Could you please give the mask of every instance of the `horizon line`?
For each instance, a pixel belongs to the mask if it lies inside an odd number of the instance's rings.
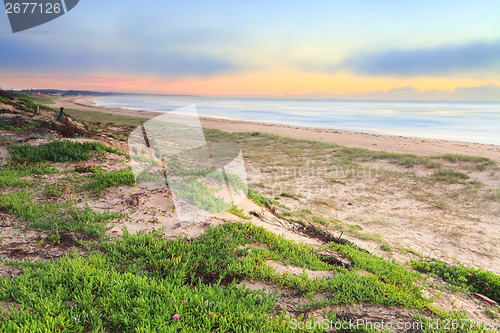
[[[265,99],[288,100],[298,100],[351,101],[388,101],[395,102],[399,101],[414,102],[483,102],[500,103],[500,100],[460,99],[407,99],[385,98],[364,98],[334,97],[334,94],[323,93],[317,92],[317,93],[297,95],[286,93],[280,95],[266,94],[257,94],[239,95],[235,94],[231,95],[204,95],[192,93],[169,93],[147,92],[131,92],[109,91],[90,90],[78,89],[53,89],[49,88],[39,89],[27,88],[29,89],[1,89],[5,91],[18,92],[26,92],[31,93],[38,92],[46,94],[53,92],[81,95],[87,95],[91,96],[92,94],[103,95],[137,95],[191,97],[202,98],[223,98],[246,99]],[[316,94],[325,96],[315,98],[311,96]]]

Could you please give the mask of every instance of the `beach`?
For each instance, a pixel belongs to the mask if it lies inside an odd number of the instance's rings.
[[[387,152],[437,156],[447,154],[485,157],[500,162],[500,146],[491,144],[419,138],[357,132],[342,130],[320,129],[287,125],[252,122],[209,117],[200,117],[203,127],[222,130],[228,132],[258,132],[272,134],[297,139],[318,141],[350,147],[354,147]],[[150,118],[157,116],[162,113],[140,110],[134,110],[123,108],[96,107],[89,96],[67,96],[56,100],[56,106],[79,110],[92,110],[106,113],[133,117]]]
[[[259,3],[249,2],[120,2],[100,1],[99,7],[74,0],[25,3],[5,0],[6,14],[1,36],[0,70],[0,332],[284,332],[500,333],[500,34],[497,27],[500,2],[353,2],[343,1]]]
[[[205,175],[205,169],[180,167],[153,142],[155,153],[128,138],[147,127],[140,124],[162,113],[122,108],[91,107],[91,99],[84,96],[58,98],[50,107],[42,106],[40,115],[33,116],[30,100],[20,98],[1,104],[0,182],[1,259],[39,261],[41,265],[76,265],[87,269],[88,248],[76,238],[110,249],[112,242],[127,256],[138,251],[137,242],[146,242],[139,248],[155,254],[155,260],[173,262],[159,271],[152,266],[151,273],[159,272],[158,281],[176,279],[166,275],[185,269],[212,283],[219,267],[237,267],[229,278],[239,287],[278,292],[276,306],[268,309],[271,319],[284,309],[295,316],[305,314],[304,320],[324,319],[323,309],[335,311],[345,317],[411,321],[416,312],[423,297],[429,297],[438,311],[464,311],[469,319],[486,322],[491,302],[479,301],[473,292],[498,300],[494,284],[468,289],[462,282],[427,273],[426,263],[444,265],[452,272],[459,266],[464,277],[484,269],[486,283],[499,274],[500,260],[500,172],[497,146],[269,124],[205,117],[201,119],[206,147],[239,147],[238,158],[230,162],[237,175],[226,172],[235,194],[238,186],[248,191],[227,197],[217,170]],[[375,291],[387,284],[393,301],[402,295],[413,303],[399,303],[376,298],[346,306],[333,303],[320,309],[302,307],[312,301],[334,300],[335,295],[344,295],[349,300],[372,295],[364,291],[367,284]],[[159,156],[173,168],[166,178],[169,188],[152,186]],[[127,267],[137,267],[134,259],[124,264],[122,255],[114,250],[103,252],[101,260],[120,263],[116,269],[119,277]],[[24,266],[0,263],[0,277],[23,275]],[[18,311],[22,300],[0,301],[0,308]],[[177,263],[184,258],[198,258],[206,253],[209,257],[182,267]],[[100,264],[98,276],[106,276],[113,268]],[[169,297],[165,303],[190,299],[187,295]],[[58,109],[62,105],[69,116],[57,121]],[[55,274],[51,268],[41,266],[37,274]],[[140,271],[126,276],[143,280],[145,270]],[[51,103],[47,96],[31,96],[41,103]],[[214,258],[218,260],[212,269],[202,266]],[[251,258],[242,275],[239,263]],[[194,150],[195,160],[203,159],[202,150]],[[339,277],[346,280],[340,288],[335,283]],[[134,170],[139,162],[144,162],[144,169]],[[193,223],[190,218],[202,216],[203,220]],[[82,256],[67,260],[70,253]],[[69,285],[62,290],[69,292],[75,289]],[[360,290],[359,295],[352,295],[352,288]],[[219,206],[222,197],[228,205]],[[182,161],[191,162],[187,154]],[[64,268],[58,274],[66,275]],[[408,283],[415,287],[409,291]]]
[[[361,236],[349,229],[357,244],[388,259],[407,260],[404,249],[410,248],[426,255],[438,253],[440,259],[451,258],[460,262],[485,268],[496,272],[499,261],[497,246],[499,237],[498,228],[500,209],[497,198],[500,181],[497,166],[484,162],[484,158],[500,163],[500,146],[468,142],[416,138],[337,130],[322,129],[206,117],[200,117],[207,141],[228,140],[239,144],[245,160],[249,185],[270,196],[289,193],[302,195],[299,206],[295,200],[287,201],[285,205],[297,211],[296,216],[304,219],[301,205],[313,207],[320,216],[312,217],[328,226],[328,219],[334,217],[347,225],[362,228]],[[69,96],[57,100],[55,105],[67,107],[73,117],[79,118],[79,112],[93,111],[80,120],[109,128],[112,132],[120,129],[120,115],[135,119],[136,125],[125,125],[131,129],[146,119],[152,118],[164,113],[124,108],[96,107],[92,105],[92,96]],[[130,129],[120,130],[123,149],[128,149],[126,142]],[[399,251],[386,252],[379,247],[386,242]],[[100,120],[96,120],[100,112],[105,116]],[[350,151],[344,147],[361,148]],[[315,142],[328,143],[324,147]],[[345,228],[329,225],[335,229]],[[213,129],[223,131],[218,134]],[[259,140],[257,145],[252,138]]]

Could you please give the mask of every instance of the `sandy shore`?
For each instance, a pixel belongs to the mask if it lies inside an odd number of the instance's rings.
[[[212,128],[230,132],[259,132],[300,139],[320,141],[346,146],[364,148],[399,153],[408,153],[422,155],[458,154],[485,157],[500,162],[500,146],[466,142],[396,136],[328,129],[319,129],[295,126],[251,122],[210,117],[201,117],[202,126],[206,128]],[[136,117],[153,118],[160,113],[141,110],[133,110],[121,108],[95,107],[90,97],[82,96],[70,96],[56,100],[57,107],[62,107],[83,110],[92,110],[112,114]]]

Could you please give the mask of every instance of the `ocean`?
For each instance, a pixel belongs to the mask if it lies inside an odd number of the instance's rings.
[[[97,106],[118,107],[151,111],[168,112],[189,105],[195,105],[200,115],[247,121],[282,124],[320,128],[337,129],[380,134],[474,142],[500,145],[500,102],[415,101],[370,101],[291,99],[231,98],[215,98],[184,96],[141,95],[131,94],[129,95],[106,95],[93,98]]]

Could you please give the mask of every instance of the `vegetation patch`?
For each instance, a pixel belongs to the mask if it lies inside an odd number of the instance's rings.
[[[272,208],[274,204],[280,204],[276,200],[272,200],[266,197],[258,191],[250,189],[248,191],[248,196],[258,205],[262,207],[266,207],[270,209]]]
[[[237,208],[239,207],[233,204],[232,205],[231,209],[229,209],[229,212],[235,215],[244,219],[249,220],[251,219],[251,217],[247,215],[243,212],[243,209]]]
[[[58,173],[57,169],[44,163],[15,163],[9,162],[8,164],[3,166],[0,170],[0,187],[6,188],[14,186],[21,187],[27,187],[35,185],[33,181],[29,181],[23,178],[38,174],[53,174]]]
[[[93,173],[102,172],[102,169],[100,165],[83,165],[75,168],[75,172],[80,173]]]
[[[217,181],[221,184],[229,183],[238,191],[242,191],[247,192],[248,190],[247,186],[239,176],[235,174],[212,168],[198,169],[188,169],[183,166],[181,162],[177,160],[174,160],[168,163],[169,170],[173,175],[178,176],[198,176],[207,177],[207,179],[213,179]]]
[[[105,247],[107,254],[114,251],[114,257],[132,259],[137,265],[133,268],[137,272],[145,270],[163,277],[169,277],[179,273],[187,280],[192,280],[187,273],[192,272],[205,279],[230,283],[235,279],[243,278],[271,282],[283,287],[304,292],[315,291],[325,291],[333,293],[327,304],[350,304],[360,302],[367,302],[375,304],[423,308],[429,302],[420,295],[419,288],[413,285],[417,275],[398,265],[351,248],[342,248],[345,255],[355,259],[360,268],[373,271],[375,275],[362,276],[346,269],[323,262],[317,254],[321,249],[314,249],[304,244],[299,244],[272,233],[263,228],[241,223],[228,223],[219,227],[207,229],[204,235],[191,242],[176,239],[173,243],[159,238],[159,234],[140,235],[138,239],[126,235],[112,245],[108,243]],[[337,270],[334,279],[316,278],[309,278],[305,272],[299,276],[293,276],[287,273],[281,274],[266,264],[267,259],[312,270]],[[269,249],[246,246],[255,242],[268,244]],[[186,273],[181,273],[185,269]]]
[[[462,265],[454,266],[449,265],[441,261],[435,261],[431,262],[427,260],[417,261],[411,261],[411,266],[415,269],[421,272],[434,274],[446,281],[457,286],[470,290],[472,292],[480,293],[500,303],[500,276],[494,274],[480,269],[466,267]]]
[[[61,198],[63,195],[65,191],[69,191],[69,186],[65,183],[57,183],[55,184],[47,184],[43,192],[44,195],[49,198],[52,197],[57,197]]]
[[[121,170],[115,170],[108,172],[96,171],[88,176],[89,181],[85,183],[82,187],[83,190],[92,190],[95,196],[101,196],[103,189],[110,186],[117,186],[122,185],[135,186],[135,181],[134,174],[128,168]]]
[[[22,221],[26,220],[30,222],[30,226],[40,230],[51,230],[57,233],[59,230],[80,231],[89,235],[93,235],[104,236],[105,231],[110,229],[107,223],[114,219],[123,218],[125,214],[109,212],[95,213],[88,205],[84,210],[79,211],[72,200],[61,203],[54,202],[50,203],[40,203],[34,202],[33,193],[26,190],[4,194],[0,194],[0,208],[4,208],[11,214],[17,215]]]
[[[382,151],[374,151],[362,148],[342,147],[342,151],[339,152],[341,156],[364,161],[371,160],[386,160],[392,163],[408,167],[412,167],[416,165],[422,165],[430,169],[439,169],[443,167],[442,163],[439,163],[438,160],[446,160],[453,163],[462,162],[468,162],[477,164],[480,169],[487,165],[496,165],[495,161],[487,158],[474,156],[452,154],[448,154],[436,156],[423,156],[412,154],[393,153]]]
[[[296,200],[300,200],[299,199],[295,194],[287,192],[283,192],[282,194],[281,192],[281,197],[287,197],[292,198]]]
[[[133,275],[126,266],[130,261],[118,263],[107,254],[96,253],[87,258],[83,258],[76,255],[72,258],[68,256],[59,261],[34,264],[20,264],[25,273],[17,278],[13,284],[6,278],[0,279],[0,299],[14,299],[21,304],[21,310],[9,316],[1,314],[0,330],[13,332],[28,327],[33,331],[61,331],[68,332],[97,331],[141,332],[158,331],[173,332],[178,331],[201,332],[218,331],[222,332],[235,331],[253,331],[280,332],[288,321],[284,313],[273,319],[268,318],[273,309],[276,296],[266,296],[263,291],[252,291],[236,287],[235,283],[224,288],[219,285],[209,285],[198,283],[187,284],[183,283],[184,274],[190,276],[182,266],[174,270],[176,274],[165,278],[147,275]],[[179,259],[172,258],[173,263]]]
[[[84,160],[89,160],[91,151],[95,151],[100,152],[104,151],[121,155],[125,155],[125,154],[115,149],[96,142],[75,142],[67,140],[61,140],[59,141],[54,141],[50,143],[37,146],[29,145],[10,145],[8,149],[13,160],[21,162],[41,162],[45,161],[62,162],[74,162]]]
[[[10,104],[14,101],[11,98],[3,96],[0,96],[0,102],[7,104]]]
[[[13,122],[12,121],[8,121],[3,119],[0,119],[0,129],[6,130],[7,129],[11,126]]]
[[[127,127],[132,130],[143,123],[149,119],[141,117],[119,116],[115,115],[101,112],[97,111],[85,110],[80,110],[68,108],[63,111],[72,117],[72,118],[85,124],[107,124],[106,126],[102,126],[104,129],[110,125]],[[87,125],[88,128],[92,126]]]
[[[38,103],[36,102],[52,102],[48,99],[37,96],[36,100],[35,102],[32,98],[28,98],[26,94],[21,94],[17,93],[10,96],[13,100],[10,101],[10,105],[14,103],[15,96],[17,96],[17,103],[26,107],[30,109],[34,109],[36,105],[37,106],[41,107],[40,108],[49,110],[54,111],[56,111],[56,109],[44,104]]]
[[[193,177],[183,178],[181,181],[168,181],[171,187],[180,198],[188,199],[194,204],[201,209],[209,211],[213,213],[219,213],[231,209],[232,205],[224,201],[224,198],[215,194],[215,190],[211,188],[205,183]]]
[[[29,108],[33,108],[37,105],[29,98],[25,97],[19,97],[18,100],[18,102],[28,107]]]
[[[440,159],[447,160],[453,163],[462,162],[469,162],[481,164],[494,165],[496,164],[493,160],[483,157],[465,155],[453,154],[444,154],[446,155],[441,155],[434,158],[436,159]]]
[[[446,169],[440,168],[434,172],[433,177],[436,180],[452,184],[453,183],[459,183],[470,178],[469,176],[461,172],[451,169]]]
[[[379,305],[433,310],[429,300],[422,296],[420,287],[415,284],[420,276],[402,266],[348,246],[330,243],[327,247],[353,262],[353,270],[329,264],[319,254],[326,248],[313,248],[305,244],[297,243],[276,235],[262,227],[236,222],[208,228],[202,236],[191,241],[184,238],[169,240],[162,237],[162,230],[132,235],[125,230],[123,237],[93,245],[97,251],[84,258],[75,253],[56,261],[40,262],[7,262],[25,272],[21,276],[0,278],[0,300],[20,304],[19,310],[0,314],[0,331],[17,331],[28,326],[31,330],[79,332],[84,331],[147,331],[152,329],[195,331],[244,331],[291,332],[291,321],[305,323],[304,314],[307,310],[330,305],[351,304],[363,302]],[[329,293],[331,297],[319,301],[312,298],[293,316],[285,310],[276,311],[277,293],[266,295],[262,290],[254,291],[236,285],[242,279],[251,279],[275,284],[285,288],[311,294],[319,291]],[[303,273],[298,276],[279,272],[266,264],[270,260],[304,268]],[[334,270],[336,274],[330,279],[309,277],[306,270],[321,271]],[[439,318],[464,318],[463,314],[439,312]],[[457,328],[457,332],[481,332],[480,328],[469,322],[465,331]],[[416,319],[423,323],[427,332],[433,321],[417,314]],[[253,247],[253,243],[266,243],[267,248]],[[360,269],[371,273],[362,275],[355,273]],[[334,321],[343,321],[333,314]],[[319,328],[312,332],[323,331]]]
[[[415,154],[405,154],[393,153],[382,151],[374,151],[366,149],[360,148],[344,147],[340,154],[344,157],[348,157],[352,159],[364,161],[375,160],[386,160],[391,163],[400,165],[408,167],[412,167],[419,164],[423,165],[429,168],[436,168],[440,166],[440,164],[436,162],[432,161],[430,157],[414,155]]]

